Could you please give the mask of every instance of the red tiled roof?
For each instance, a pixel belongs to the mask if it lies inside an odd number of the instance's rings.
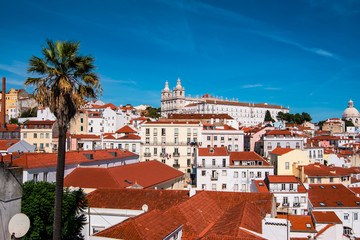
[[[345,155],[352,155],[355,154],[351,151],[346,150],[342,150],[341,149],[340,154]]]
[[[314,163],[316,164],[310,164],[305,166],[300,166],[297,168],[299,169],[302,167],[304,168],[304,171],[305,175],[310,176],[347,176],[356,171],[356,170],[349,168],[348,169],[339,167],[332,167],[320,164]]]
[[[264,135],[296,135],[296,133],[293,133],[287,130],[272,130],[268,132]]]
[[[311,214],[313,215],[315,223],[328,224],[330,223],[341,224],[342,222],[333,211],[312,211]]]
[[[145,239],[162,239],[166,238],[169,234],[173,232],[182,225],[179,221],[171,216],[163,214],[162,211],[156,209],[152,211],[128,219],[122,222],[93,235],[95,236],[109,238],[132,240]]]
[[[267,178],[268,178],[270,183],[297,183],[298,181],[294,175],[268,175]]]
[[[137,135],[133,134],[129,134],[125,135],[119,138],[120,139],[141,139],[141,137]]]
[[[149,124],[175,124],[173,125],[180,124],[199,124],[202,122],[198,121],[157,121],[151,122],[149,121],[145,123],[146,125]]]
[[[167,120],[168,119],[199,119],[203,120],[204,119],[233,119],[230,115],[226,114],[197,114],[193,113],[187,114],[182,113],[178,114],[172,113],[173,114],[168,114]]]
[[[356,208],[360,208],[360,198],[356,196],[353,192],[342,184],[310,184],[310,188],[308,190],[308,194],[309,200],[314,208],[342,208],[347,207]],[[325,204],[323,207],[321,203]],[[340,205],[337,203],[339,201]]]
[[[331,136],[321,135],[323,136],[317,136],[310,139],[312,140],[340,140],[340,137],[336,136]]]
[[[77,168],[66,177],[64,181],[64,186],[71,187],[69,186],[85,188],[105,188],[109,187],[114,188],[124,188],[129,187],[137,183],[144,188],[150,188],[173,179],[178,178],[185,174],[156,160],[149,161],[108,168],[93,168],[87,167],[81,168]]]
[[[91,134],[72,134],[68,136],[72,138],[83,139],[100,139],[100,136],[99,135]]]
[[[20,141],[21,140],[0,140],[0,150],[6,150],[12,146]]]
[[[104,105],[95,105],[95,104],[90,108],[94,109],[105,108],[110,107],[113,111],[113,109],[117,109],[119,108],[114,105],[115,104],[110,103],[108,103]]]
[[[211,148],[200,147],[202,148],[198,148],[198,156],[227,156],[229,155],[226,147],[218,147],[214,148],[210,147]]]
[[[269,192],[269,191],[264,181],[262,180],[254,180],[254,182],[258,190],[258,192],[262,193],[265,192]]]
[[[360,187],[349,187],[350,190],[357,194],[360,194]]]
[[[291,222],[291,226],[290,231],[295,232],[316,232],[316,230],[312,221],[312,220],[311,216],[307,215],[277,215],[277,218],[286,219],[287,219]],[[308,228],[306,224],[310,224],[310,228]]]
[[[90,207],[95,208],[126,209],[141,210],[144,203],[147,205],[149,210],[157,209],[164,210],[189,198],[189,191],[185,190],[167,190],[141,189],[98,189],[86,195]]]
[[[66,156],[65,163],[67,165],[79,164],[98,161],[114,159],[118,159],[137,156],[137,155],[131,152],[118,149],[117,150],[113,149],[108,151],[102,150],[97,150],[96,152],[92,151],[66,152]],[[14,165],[26,169],[42,168],[47,167],[52,167],[57,165],[57,153],[24,153],[23,155],[13,161]],[[93,158],[94,159],[90,159],[83,154],[92,154]],[[117,156],[115,157],[109,152],[117,152]]]
[[[52,125],[57,121],[45,120],[28,120],[30,121],[26,121],[23,125]]]
[[[296,149],[284,148],[278,148],[280,147],[276,148],[272,151],[271,150],[270,154],[277,155],[283,155]]]
[[[125,125],[125,126],[117,130],[116,133],[136,133],[138,132],[132,129],[132,128],[127,125]]]
[[[0,132],[9,132],[20,131],[21,129],[21,127],[15,124],[6,124],[6,126],[4,129],[1,125],[0,128]]]
[[[229,152],[230,156],[230,165],[234,165],[234,161],[261,161],[263,166],[269,166],[270,164],[268,162],[264,161],[264,159],[256,153],[251,151],[247,152],[248,151],[244,152]]]

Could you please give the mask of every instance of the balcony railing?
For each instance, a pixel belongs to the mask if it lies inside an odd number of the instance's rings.
[[[151,155],[151,153],[144,153],[145,158],[146,157],[150,157]]]
[[[180,168],[180,164],[173,164],[173,167],[176,168]]]
[[[211,175],[211,181],[215,181],[218,180],[218,174],[214,174],[216,175]]]
[[[283,207],[288,207],[289,205],[289,203],[283,203],[283,205],[282,203]]]
[[[298,202],[294,202],[293,205],[293,207],[300,207],[300,203]]]
[[[175,157],[179,157],[181,155],[177,152],[174,152],[173,155]]]
[[[166,157],[168,155],[165,153],[160,153],[161,158],[162,157]]]

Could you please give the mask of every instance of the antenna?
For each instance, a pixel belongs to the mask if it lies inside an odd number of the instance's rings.
[[[26,215],[22,213],[18,213],[13,216],[10,221],[8,227],[11,237],[12,240],[14,236],[16,238],[20,238],[22,237],[28,232],[30,225],[30,221],[27,215]]]

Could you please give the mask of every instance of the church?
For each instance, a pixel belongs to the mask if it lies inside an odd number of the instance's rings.
[[[346,108],[344,112],[342,117],[344,120],[348,120],[352,122],[353,123],[355,127],[360,127],[360,115],[357,109],[355,107],[354,109],[354,104],[352,100],[350,99],[348,103],[348,108]]]
[[[176,87],[170,90],[168,81],[165,82],[165,87],[161,93],[161,111],[162,117],[167,117],[168,114],[177,113],[213,114],[228,114],[244,126],[252,126],[263,122],[267,110],[269,111],[273,119],[275,119],[279,112],[289,113],[289,108],[277,105],[272,105],[265,103],[244,103],[234,99],[226,99],[210,96],[208,93],[201,97],[190,97],[192,96],[185,97],[185,89],[181,85],[181,80],[178,78]]]

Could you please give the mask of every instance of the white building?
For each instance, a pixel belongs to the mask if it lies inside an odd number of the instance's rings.
[[[290,108],[274,105],[270,105],[266,103],[254,104],[256,103],[241,103],[234,99],[230,100],[221,98],[215,98],[207,94],[200,98],[198,97],[185,97],[185,90],[181,85],[180,79],[178,79],[176,87],[171,91],[166,80],[165,87],[161,93],[161,112],[163,117],[171,113],[187,113],[218,114],[223,113],[228,114],[236,120],[246,126],[255,125],[263,122],[265,117],[266,111],[270,112],[271,116],[275,119],[279,112],[288,113]]]
[[[269,156],[269,153],[276,148],[286,148],[303,150],[304,148],[304,142],[305,144],[307,138],[306,137],[292,132],[287,130],[273,130],[268,132],[262,137],[263,147],[263,153],[265,157]]]
[[[341,184],[310,184],[308,189],[309,205],[309,211],[315,212],[316,211],[334,212],[337,216],[343,223],[343,234],[350,237],[360,237],[360,198],[355,195],[350,189]]]
[[[211,147],[227,147],[228,151],[244,151],[244,131],[236,129],[227,125],[221,126],[217,126],[213,124],[204,124],[202,134],[202,146],[210,148]]]
[[[307,191],[302,182],[292,175],[270,175],[263,180],[255,181],[256,189],[254,188],[255,191],[260,192],[269,192],[274,194],[276,205],[277,203],[277,212],[284,214],[284,213],[296,215],[303,215],[307,214],[308,203],[307,196],[308,196]]]
[[[197,158],[196,156],[197,169],[196,184],[198,189],[217,191],[250,192],[252,183],[253,185],[255,180],[259,180],[270,174],[273,174],[273,166],[266,162],[258,155],[254,152],[228,152],[226,147],[218,147],[216,148],[197,148]]]

